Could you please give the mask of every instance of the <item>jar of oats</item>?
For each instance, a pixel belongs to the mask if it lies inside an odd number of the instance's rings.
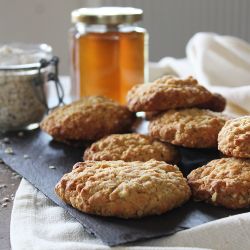
[[[34,45],[30,44],[11,44],[7,45],[0,45],[0,132],[4,132],[13,130],[32,129],[37,128],[42,118],[48,110],[46,95],[46,82],[53,81],[55,82],[59,101],[61,104],[63,96],[62,89],[57,76],[57,69],[58,59],[52,56],[52,51],[51,47],[45,44]]]

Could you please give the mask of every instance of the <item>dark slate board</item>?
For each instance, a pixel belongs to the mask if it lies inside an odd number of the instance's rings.
[[[127,220],[123,219],[102,217],[82,213],[61,201],[54,192],[55,185],[64,173],[71,171],[73,164],[78,161],[81,161],[84,148],[76,148],[52,141],[50,137],[39,130],[31,132],[25,132],[23,137],[17,136],[17,133],[10,133],[0,137],[0,139],[7,136],[10,140],[10,144],[3,144],[0,147],[0,156],[6,164],[21,175],[53,201],[58,205],[62,207],[81,223],[88,232],[93,234],[101,239],[106,244],[112,246],[144,239],[163,236],[164,235],[170,235],[178,231],[186,229],[211,221],[246,211],[242,210],[234,211],[218,207],[213,207],[207,204],[190,201],[183,206],[175,209],[163,215],[146,217],[141,219],[133,219]],[[181,148],[182,161],[179,165],[184,174],[188,174],[193,169],[219,156],[218,150],[194,150]],[[13,148],[14,154],[11,155],[4,153],[4,149],[9,146]],[[25,160],[23,154],[27,154],[31,157]],[[48,169],[50,165],[56,166],[56,169]]]

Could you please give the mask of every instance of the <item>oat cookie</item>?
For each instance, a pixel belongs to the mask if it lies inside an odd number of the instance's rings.
[[[85,151],[84,156],[84,160],[92,160],[97,161],[106,160],[111,161],[118,160],[122,160],[127,162],[136,161],[142,161],[144,162],[153,159],[160,161],[170,162],[174,163],[178,162],[178,155],[177,151],[174,146],[156,140],[148,136],[132,133],[134,134],[114,134],[106,137],[94,143]]]
[[[56,109],[43,120],[41,124],[41,129],[48,133],[57,140],[61,141],[68,140],[96,140],[113,133],[121,133],[129,130],[134,120],[134,115],[126,108],[107,98],[98,96],[92,96],[88,97],[85,97],[80,100]]]
[[[227,122],[220,132],[218,138],[218,147],[220,151],[226,155],[231,156],[242,158],[250,158],[250,116],[245,116],[234,119],[233,119]]]
[[[226,104],[226,99],[221,95],[217,93],[213,93],[212,98],[207,101],[207,102],[197,105],[197,107],[203,109],[208,109],[217,112],[221,112],[225,110]]]
[[[132,111],[160,111],[172,109],[177,108],[184,108],[197,106],[198,104],[205,103],[212,98],[212,94],[206,89],[202,86],[198,84],[197,80],[191,77],[185,79],[181,79],[170,76],[165,76],[152,83],[140,84],[135,86],[128,92],[127,97],[127,102],[128,108]]]
[[[217,112],[221,112],[225,110],[226,104],[226,100],[222,95],[215,93],[213,93],[212,98],[207,101],[207,102],[197,105],[196,107],[202,109],[208,109]],[[145,116],[146,120],[151,120],[156,116],[165,111],[147,111],[149,112],[145,112]]]
[[[250,160],[243,159],[229,158],[221,158],[223,159],[214,160],[210,162],[206,165],[202,167],[196,169],[191,172],[188,176],[188,182],[191,188],[194,199],[198,200],[202,200],[211,203],[215,205],[220,205],[229,208],[234,209],[248,207],[250,206]]]
[[[90,161],[80,162],[74,165],[72,172],[65,174],[55,187],[56,193],[62,200],[83,212],[105,216],[113,216],[125,218],[137,218],[149,215],[161,214],[181,205],[188,200],[191,194],[190,189],[185,178],[179,170],[177,166],[170,165],[160,161],[151,160],[146,162],[102,161]]]
[[[149,128],[149,133],[151,137],[177,145],[185,147],[194,148],[206,148],[217,147],[217,142],[218,134],[221,129],[225,123],[229,118],[219,113],[208,110],[193,108],[192,109],[170,110],[158,116],[150,121]]]

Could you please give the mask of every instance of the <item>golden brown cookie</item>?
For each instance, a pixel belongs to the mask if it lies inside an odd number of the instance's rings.
[[[130,130],[132,124],[135,116],[126,108],[107,98],[98,96],[92,96],[88,97],[85,97],[80,100],[56,109],[43,120],[41,124],[41,129],[48,133],[54,138],[59,141],[72,140],[96,140],[113,133],[121,133]]]
[[[248,207],[250,206],[250,160],[231,158],[221,158],[223,159],[214,160],[210,162],[206,165],[202,167],[196,169],[191,172],[188,176],[188,182],[191,188],[194,199],[204,201],[211,203],[215,205],[220,205],[229,208],[234,209]]]
[[[198,84],[197,80],[191,77],[185,79],[181,79],[170,76],[165,76],[152,83],[140,84],[135,86],[128,92],[127,97],[127,102],[128,108],[132,111],[160,111],[178,108],[185,108],[197,106],[198,104],[205,103],[212,98],[212,94],[206,89],[202,86]]]
[[[171,110],[161,114],[149,122],[149,133],[151,137],[177,145],[185,147],[194,148],[206,148],[217,147],[217,143],[218,133],[229,118],[219,113],[213,112],[213,111],[194,108],[191,109]]]
[[[225,125],[220,132],[218,138],[218,147],[220,151],[226,155],[231,156],[242,158],[250,158],[250,116],[245,116],[227,121]]]
[[[90,160],[99,161],[106,160],[110,161],[121,160],[128,162],[135,161],[142,161],[144,162],[153,159],[160,161],[166,161],[164,162],[174,163],[178,162],[178,155],[177,151],[174,146],[156,140],[150,137],[145,135],[138,134],[132,133],[134,134],[114,134],[106,137],[94,143],[85,151],[84,156],[84,160]]]
[[[181,205],[188,200],[191,194],[190,189],[185,178],[179,170],[177,166],[170,165],[159,161],[152,160],[147,162],[101,161],[92,161],[80,162],[75,165],[72,172],[65,174],[55,187],[56,193],[62,200],[83,212],[105,216],[113,216],[125,218],[137,218],[149,215],[161,214]]]
[[[213,93],[212,98],[207,101],[207,102],[197,105],[197,107],[203,109],[208,109],[217,112],[221,112],[225,110],[226,104],[226,99],[221,95],[217,93]]]
[[[213,93],[212,98],[211,98],[206,102],[198,105],[195,107],[202,109],[208,109],[217,112],[221,112],[225,110],[226,104],[226,100],[222,95],[215,93]],[[146,120],[151,120],[156,116],[165,111],[147,111],[149,112],[145,112],[145,116]]]
[[[147,111],[149,112],[145,112],[145,119],[149,121],[153,119],[158,115],[164,112],[165,111]]]

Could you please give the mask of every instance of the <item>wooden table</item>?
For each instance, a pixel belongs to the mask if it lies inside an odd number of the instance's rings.
[[[22,178],[9,168],[9,167],[2,163],[0,163],[0,249],[3,250],[7,250],[11,249],[10,244],[10,220],[13,203],[14,196],[17,189],[19,185],[21,179]]]

